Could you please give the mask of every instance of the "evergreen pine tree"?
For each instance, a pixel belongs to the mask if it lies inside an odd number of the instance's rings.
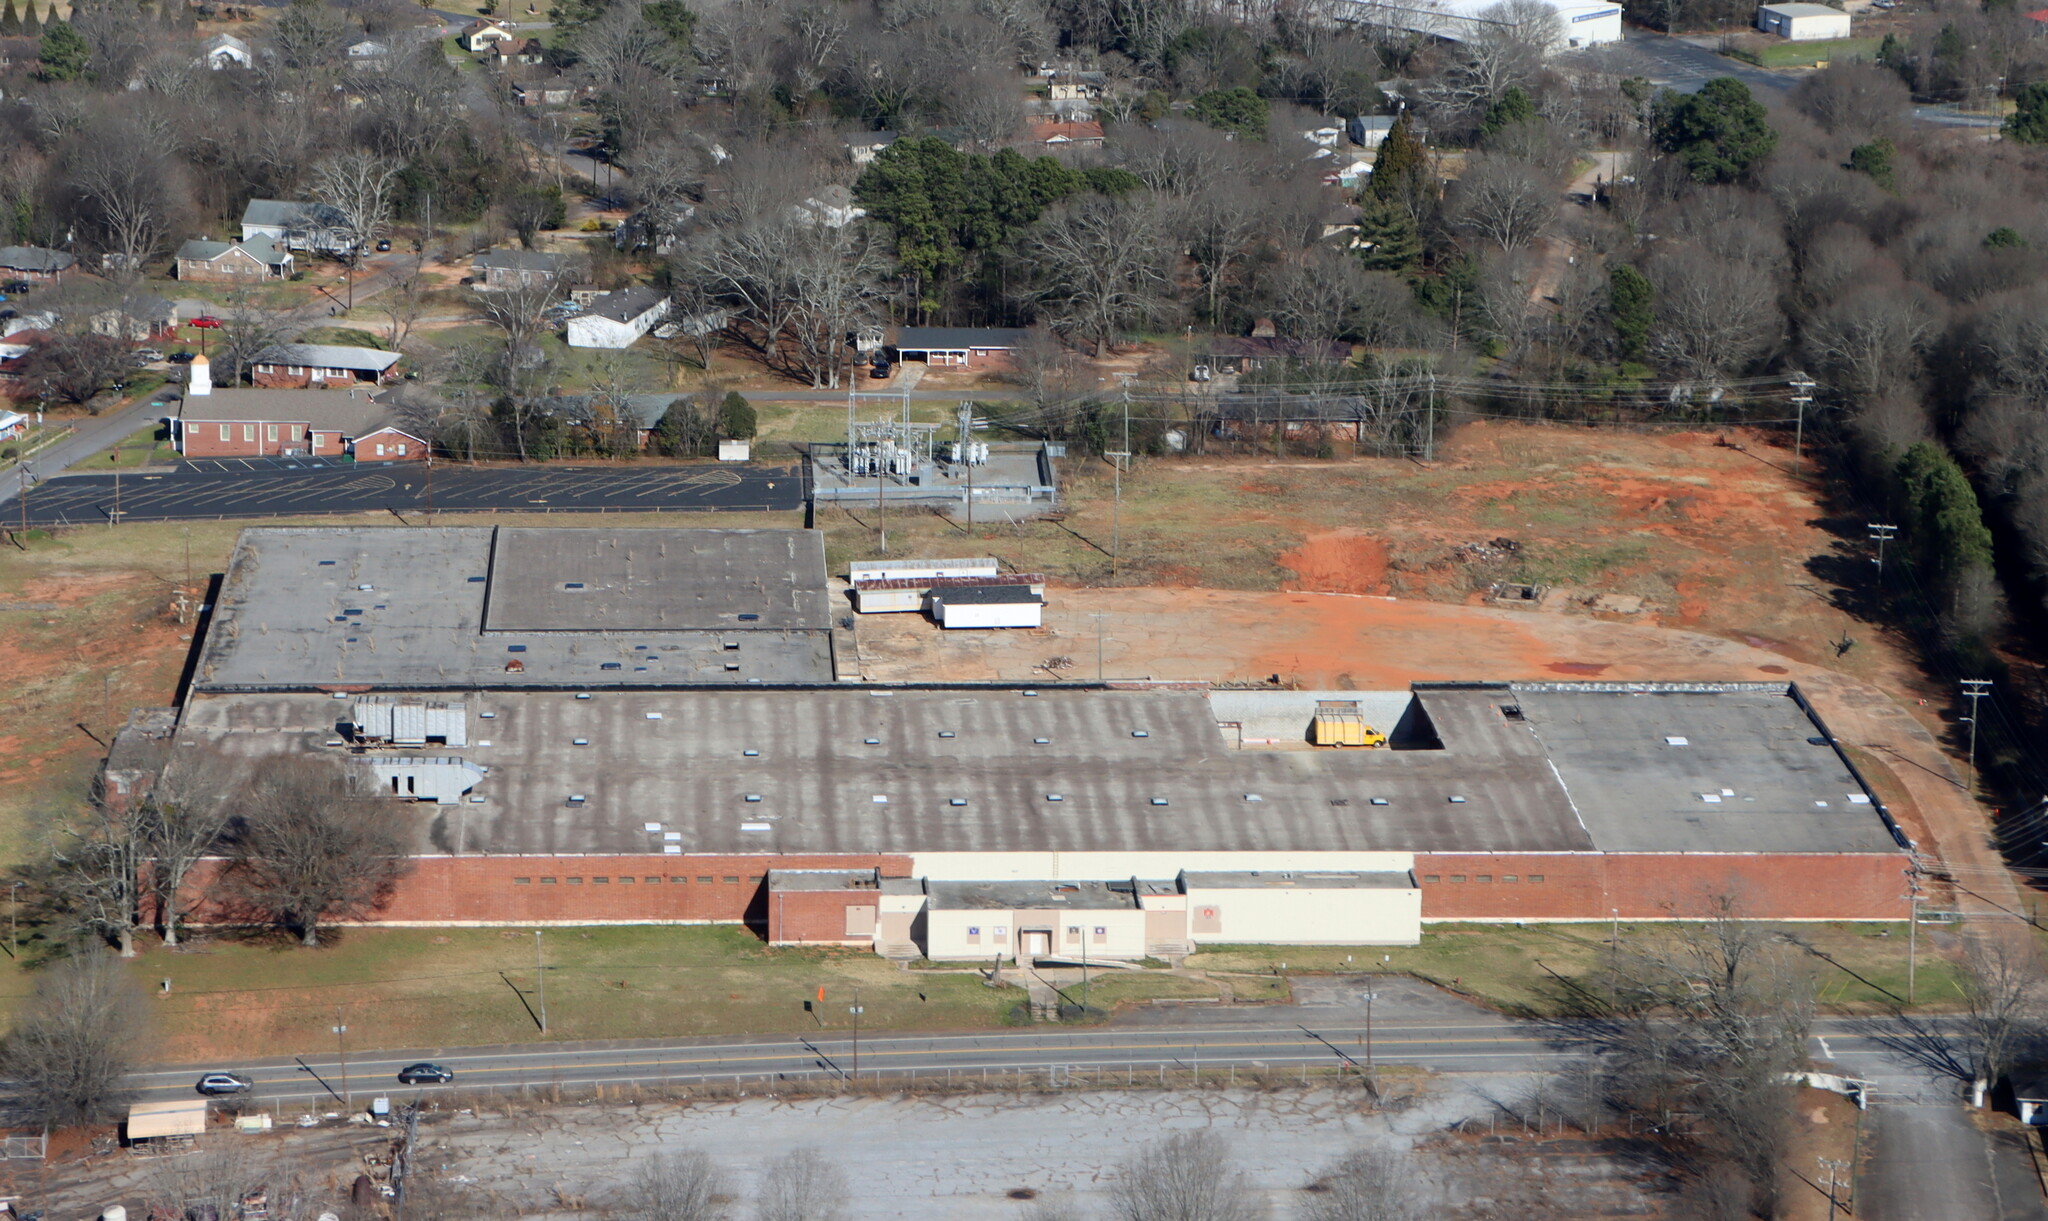
[[[12,37],[21,35],[22,26],[21,20],[13,0],[6,0],[4,9],[0,9],[0,36]]]
[[[26,37],[40,37],[43,29],[43,23],[37,17],[35,0],[28,0],[24,17],[21,22],[21,34]]]
[[[1404,271],[1419,261],[1423,248],[1419,230],[1406,205],[1398,199],[1380,200],[1368,194],[1361,203],[1355,251],[1367,269],[1386,271]]]
[[[1422,177],[1426,163],[1426,148],[1414,129],[1411,112],[1404,109],[1377,150],[1373,170],[1367,189],[1372,198],[1382,201],[1408,199],[1413,192],[1412,185]]]

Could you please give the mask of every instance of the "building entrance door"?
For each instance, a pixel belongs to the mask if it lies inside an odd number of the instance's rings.
[[[1034,958],[1040,956],[1051,956],[1052,935],[1050,929],[1021,929],[1021,957]]]

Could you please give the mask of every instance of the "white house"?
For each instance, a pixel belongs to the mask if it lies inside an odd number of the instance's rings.
[[[647,333],[669,311],[670,303],[667,297],[643,285],[595,296],[584,312],[569,319],[566,328],[566,341],[571,348],[626,349]]]
[[[1851,16],[1844,11],[1821,4],[1809,3],[1762,4],[1758,9],[1755,25],[1759,31],[1780,36],[1792,41],[1830,40],[1851,37]]]
[[[1411,31],[1454,42],[1468,41],[1488,25],[1505,25],[1505,6],[1498,0],[1341,0],[1355,21]],[[1603,0],[1543,0],[1556,12],[1560,25],[1558,37],[1548,50],[1556,52],[1622,41],[1622,6]]]
[[[474,53],[490,52],[499,43],[514,40],[518,37],[505,22],[480,19],[465,26],[459,36],[462,46]]]
[[[341,213],[329,205],[315,202],[251,199],[246,206],[241,225],[241,241],[246,244],[257,238],[270,238],[290,250],[302,250],[333,254],[346,254],[352,244]]]
[[[245,68],[250,65],[252,57],[249,44],[231,35],[219,33],[203,44],[201,62],[211,69],[218,70],[230,67]]]
[[[391,53],[388,44],[371,39],[364,39],[349,45],[346,49],[347,61],[351,68],[362,70],[382,70],[388,65]]]

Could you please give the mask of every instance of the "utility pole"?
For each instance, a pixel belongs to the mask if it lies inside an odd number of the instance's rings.
[[[1908,1004],[1914,1003],[1917,957],[1917,908],[1922,899],[1914,870],[1910,868],[1905,871],[1910,890],[1906,897],[1909,903],[1909,956],[1906,1000]]]
[[[860,1018],[865,1009],[859,1002],[859,988],[854,988],[854,1003],[848,1008],[853,1019],[852,1074],[857,1081],[859,1069],[859,1040]]]
[[[1979,716],[1979,701],[1990,692],[1991,680],[1961,680],[1962,694],[1971,701],[1970,732],[1968,755],[1968,779],[1967,792],[1975,794],[1975,754]]]
[[[1790,381],[1793,392],[1791,401],[1797,412],[1795,439],[1794,473],[1798,474],[1801,469],[1803,446],[1803,418],[1805,409],[1812,401],[1812,393],[1817,383],[1802,373],[1795,373]]]
[[[1423,457],[1425,461],[1434,461],[1434,433],[1435,373],[1433,369],[1428,373],[1426,407],[1426,426]],[[1455,345],[1455,333],[1452,341]]]
[[[1839,1206],[1837,1197],[1838,1173],[1847,1170],[1849,1163],[1844,1160],[1835,1160],[1824,1158],[1818,1158],[1821,1168],[1827,1172],[1828,1178],[1829,1221],[1834,1221]]]
[[[10,948],[18,951],[18,890],[23,883],[19,881],[10,882]]]
[[[1126,373],[1118,375],[1122,384],[1121,393],[1123,421],[1122,434],[1123,441],[1121,450],[1106,454],[1113,461],[1114,487],[1111,560],[1112,564],[1111,574],[1113,578],[1117,575],[1120,561],[1120,534],[1121,478],[1124,463],[1130,458],[1129,425],[1130,399],[1130,380],[1135,375]]]
[[[1103,621],[1107,616],[1107,612],[1090,612],[1090,617],[1096,621],[1098,642],[1098,683],[1104,682],[1104,636]]]
[[[1898,527],[1892,524],[1868,523],[1869,539],[1877,543],[1877,552],[1874,562],[1877,567],[1878,584],[1882,587],[1885,544],[1895,538]]]
[[[544,1035],[548,1030],[547,1010],[545,1000],[545,983],[544,966],[542,962],[542,930],[535,928],[537,994],[539,1006],[539,1022],[541,1031]]]
[[[342,1084],[343,1100],[345,1108],[351,1105],[351,1098],[346,1060],[346,1045],[345,1038],[347,1027],[342,1021],[343,1011],[342,1006],[336,1006],[336,1022],[332,1029],[337,1036],[339,1052],[340,1075]]]

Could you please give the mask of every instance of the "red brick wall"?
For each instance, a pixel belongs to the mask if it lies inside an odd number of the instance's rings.
[[[879,894],[875,889],[862,890],[808,891],[776,891],[766,896],[766,920],[769,943],[774,944],[797,943],[871,943],[872,937],[849,938],[846,933],[846,911],[852,907],[879,908]]]
[[[180,454],[193,458],[267,456],[280,454],[289,449],[305,452],[332,452],[332,447],[322,448],[310,443],[308,427],[304,422],[220,421],[190,419],[177,422]],[[225,423],[229,436],[224,442],[220,437],[220,428]],[[270,427],[277,427],[277,441],[269,440]],[[245,428],[253,429],[252,440],[244,440]]]
[[[419,858],[385,907],[371,917],[371,922],[428,925],[642,922],[649,923],[743,922],[763,926],[767,917],[764,877],[770,869],[880,869],[889,876],[906,876],[911,865],[908,857],[873,855],[632,856],[476,856]],[[838,928],[843,938],[843,911]]]
[[[1765,919],[1905,919],[1905,857],[1901,854],[1560,854],[1417,854],[1414,873],[1422,892],[1422,916],[1425,921],[1469,919],[1607,919],[1617,911],[1626,919],[1686,918],[1708,915],[1720,897],[1732,898],[1737,914]]]

